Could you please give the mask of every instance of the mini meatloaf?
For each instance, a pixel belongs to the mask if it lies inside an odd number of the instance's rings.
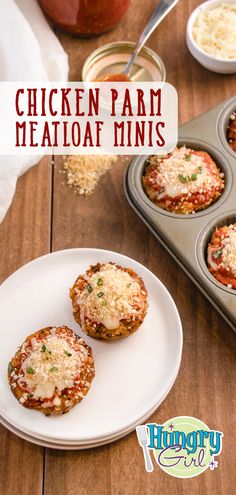
[[[207,152],[201,151],[197,151],[184,146],[180,147],[176,147],[173,152],[165,156],[152,156],[143,176],[143,186],[147,195],[152,202],[161,208],[173,213],[184,214],[190,214],[206,208],[218,199],[224,187],[224,174],[220,171],[211,157]]]
[[[211,240],[208,246],[208,264],[209,270],[216,279],[222,284],[229,288],[236,289],[236,223],[228,226],[224,226],[220,228],[216,229],[212,236]]]
[[[48,327],[38,331],[27,337],[23,344],[19,348],[9,364],[8,369],[8,377],[10,386],[13,393],[20,403],[27,408],[38,410],[42,412],[47,416],[54,414],[63,414],[67,412],[84,398],[88,392],[92,381],[95,375],[94,364],[91,348],[78,336],[70,329],[65,326],[60,327]]]
[[[236,111],[231,114],[227,130],[227,141],[232,150],[236,152]]]
[[[103,264],[98,263],[87,270],[85,275],[80,275],[70,291],[70,296],[72,300],[74,317],[88,335],[92,337],[111,340],[127,336],[135,332],[142,323],[146,315],[148,306],[146,289],[142,280],[132,269],[122,267],[112,262]]]

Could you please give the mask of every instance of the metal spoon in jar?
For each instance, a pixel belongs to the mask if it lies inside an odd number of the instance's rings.
[[[129,60],[122,73],[110,74],[104,75],[97,79],[97,81],[108,82],[112,82],[131,81],[130,74],[131,67],[140,51],[144,45],[147,40],[155,29],[173,8],[177,4],[179,0],[161,0],[157,7],[155,9],[151,17],[146,26],[141,34],[133,52]]]
[[[178,2],[178,0],[161,0],[159,4],[155,9],[151,17],[146,26],[141,34],[134,50],[129,60],[122,73],[129,79],[130,69],[140,51],[152,33],[155,29]]]

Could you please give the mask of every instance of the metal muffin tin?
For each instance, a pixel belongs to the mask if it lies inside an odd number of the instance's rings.
[[[236,222],[236,154],[227,143],[226,130],[231,113],[236,109],[236,97],[222,103],[216,107],[180,127],[179,132],[179,145],[186,145],[192,148],[207,151],[212,157],[225,175],[225,187],[220,198],[215,203],[204,210],[190,215],[184,215],[172,213],[158,207],[151,202],[145,193],[142,186],[142,177],[146,164],[147,156],[136,157],[130,164],[125,177],[125,192],[130,205],[166,249],[175,259],[191,279],[221,314],[231,327],[236,331],[236,291],[221,284],[212,276],[207,267],[206,258],[207,245],[216,227]]]

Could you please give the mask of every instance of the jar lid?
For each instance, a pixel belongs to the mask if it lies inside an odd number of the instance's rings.
[[[126,65],[135,47],[135,43],[126,41],[121,42],[115,42],[104,45],[93,52],[87,59],[84,64],[82,71],[82,82],[92,82],[103,76],[110,74],[121,73]],[[166,76],[166,72],[164,64],[161,58],[152,50],[148,47],[144,46],[135,60],[131,68],[130,75],[131,81],[138,82],[148,82],[152,81],[161,82],[165,81]]]

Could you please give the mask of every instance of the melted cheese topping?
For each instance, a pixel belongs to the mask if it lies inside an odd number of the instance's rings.
[[[207,166],[205,158],[203,156],[192,153],[192,150],[184,146],[179,148],[175,148],[170,157],[158,162],[158,174],[153,179],[153,185],[157,185],[161,188],[157,194],[157,199],[160,200],[167,196],[173,198],[184,195],[189,195],[190,198],[193,193],[199,192],[202,193],[205,191],[219,186],[219,177],[214,176]]]
[[[228,268],[232,274],[236,276],[236,226],[230,226],[228,232],[227,231],[227,236],[222,242],[224,246],[222,252],[222,261],[221,265],[227,269]]]
[[[52,397],[56,389],[59,394],[63,389],[73,387],[76,374],[78,374],[81,364],[81,355],[73,349],[64,338],[60,338],[52,331],[51,335],[42,342],[38,342],[35,338],[31,340],[32,351],[22,363],[22,369],[24,373],[24,381],[26,382],[27,388],[33,395],[34,399],[41,398],[48,398]]]
[[[108,263],[102,266],[99,271],[95,273],[89,278],[87,287],[81,292],[80,290],[77,302],[81,307],[81,320],[83,325],[83,315],[96,322],[103,324],[106,328],[111,330],[118,327],[120,320],[132,318],[141,313],[143,308],[142,304],[141,289],[139,283],[132,278],[127,272],[120,269],[114,265]]]
[[[236,5],[232,4],[222,3],[222,4],[212,9],[202,10],[198,15],[194,25],[192,33],[193,35],[193,39],[202,50],[217,58],[230,59],[236,58]]]

